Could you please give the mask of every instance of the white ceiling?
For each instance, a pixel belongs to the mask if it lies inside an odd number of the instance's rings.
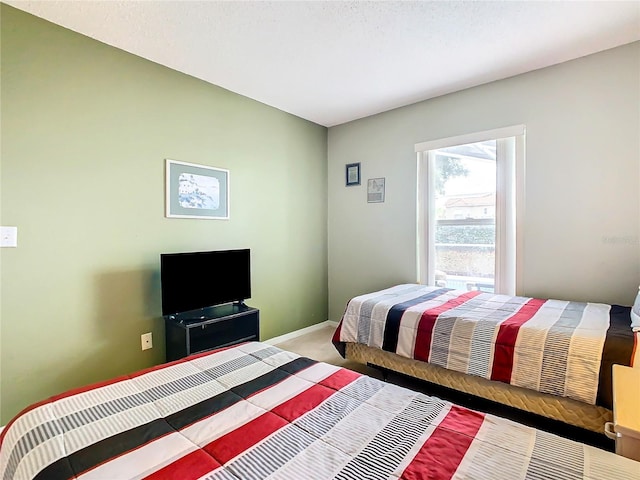
[[[332,126],[444,94],[544,67],[635,41],[640,39],[640,1],[278,1],[41,1],[1,0],[8,4],[113,46],[325,126]]]

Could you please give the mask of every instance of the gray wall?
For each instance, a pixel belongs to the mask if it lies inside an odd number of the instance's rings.
[[[159,253],[232,248],[251,248],[253,296],[247,303],[261,309],[262,340],[327,320],[326,193],[327,129],[92,40],[2,4],[1,9],[2,126],[0,204],[1,225],[18,225],[18,249],[1,248],[0,355],[2,425],[22,407],[67,389],[130,372],[164,361],[163,330],[160,308]],[[164,170],[166,158],[230,169],[231,192],[229,221],[164,218]],[[155,348],[141,352],[140,334],[153,331]]]
[[[518,124],[526,124],[526,209],[524,220],[523,285],[524,295],[629,304],[633,301],[640,279],[640,42],[405,107],[329,129],[328,180],[329,210],[329,317],[339,321],[349,297],[402,282],[416,282],[416,143]],[[386,176],[386,203],[366,204],[366,179]],[[362,162],[362,187],[345,187],[345,163]]]

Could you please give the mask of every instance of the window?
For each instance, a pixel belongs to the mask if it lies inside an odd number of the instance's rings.
[[[418,144],[416,150],[418,157],[418,278],[421,283],[459,289],[488,291],[513,295],[522,290],[520,271],[521,231],[517,226],[522,223],[524,184],[524,126],[517,126]]]

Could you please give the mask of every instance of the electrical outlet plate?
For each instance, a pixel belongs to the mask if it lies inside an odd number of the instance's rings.
[[[153,345],[152,338],[152,333],[150,332],[141,335],[141,344],[142,350],[152,349]]]
[[[0,226],[0,247],[17,247],[17,227],[13,226]]]

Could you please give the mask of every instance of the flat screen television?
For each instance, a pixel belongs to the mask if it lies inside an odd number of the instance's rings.
[[[163,316],[174,315],[224,304],[235,302],[242,302],[251,296],[250,263],[250,249],[240,249],[238,250],[227,250],[161,254],[161,284],[162,312]]]

